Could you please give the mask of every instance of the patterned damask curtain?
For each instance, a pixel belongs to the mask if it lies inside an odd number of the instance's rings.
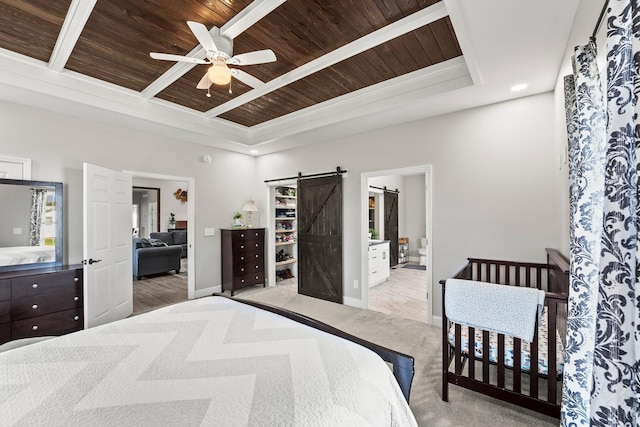
[[[640,80],[640,28],[634,26],[640,19],[637,0],[612,0],[608,11],[606,52],[607,66],[606,101],[603,93],[596,62],[596,47],[593,41],[586,46],[576,48],[574,59],[574,76],[565,77],[565,95],[569,138],[570,196],[570,286],[567,342],[562,411],[562,426],[639,426],[640,408],[640,295],[637,289],[640,276],[638,253],[639,210],[638,187],[638,154],[640,150],[640,127],[637,102]]]
[[[46,189],[32,189],[31,205],[30,228],[30,237],[29,246],[41,246],[41,232],[43,221],[43,215],[46,197]]]

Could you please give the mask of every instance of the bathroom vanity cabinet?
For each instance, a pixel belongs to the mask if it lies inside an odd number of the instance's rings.
[[[368,255],[368,270],[369,286],[370,288],[387,280],[390,275],[390,250],[389,241],[376,241],[372,240],[369,242]]]

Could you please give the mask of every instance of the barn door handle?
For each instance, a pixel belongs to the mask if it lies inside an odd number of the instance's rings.
[[[88,260],[83,260],[83,264],[86,265],[88,263],[90,265],[94,264],[95,263],[101,262],[103,260],[95,260],[91,258],[87,261]]]

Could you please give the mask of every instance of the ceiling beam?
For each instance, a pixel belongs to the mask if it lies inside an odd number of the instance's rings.
[[[255,0],[236,15],[220,28],[220,34],[217,33],[217,27],[214,26],[209,32],[212,36],[222,35],[234,39],[239,35],[286,1],[287,0]],[[150,99],[169,86],[198,64],[188,63],[177,63],[161,76],[144,89],[141,93],[141,97],[145,99]],[[205,59],[207,53],[199,44],[185,56],[195,57],[201,59]]]
[[[242,105],[333,65],[390,40],[431,23],[448,15],[447,10],[442,1],[412,14],[402,19],[366,35],[329,53],[324,55],[272,80],[262,87],[254,89],[239,96],[204,113],[205,117],[211,118],[232,110]]]
[[[77,41],[95,5],[97,0],[72,0],[72,1],[55,44],[48,66],[50,70],[61,72],[64,68]]]

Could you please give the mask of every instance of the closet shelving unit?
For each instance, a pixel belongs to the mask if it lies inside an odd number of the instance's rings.
[[[275,242],[275,262],[276,272],[289,270],[292,277],[297,277],[297,191],[296,186],[279,186],[275,188],[274,200],[275,212],[274,222]]]

